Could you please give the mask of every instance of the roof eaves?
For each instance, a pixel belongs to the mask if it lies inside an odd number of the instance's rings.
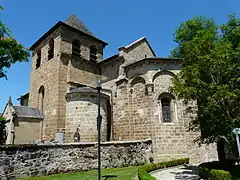
[[[59,21],[51,28],[37,40],[30,48],[32,50],[40,43],[48,36],[56,29],[62,25],[76,31],[88,36],[102,43],[103,43],[104,47],[109,44],[97,38],[96,37],[81,31],[80,30],[73,27],[61,21]]]
[[[153,60],[157,61],[156,60],[167,62],[172,61],[178,62],[182,62],[182,59],[168,58],[156,57],[152,57],[154,58],[145,58],[139,61],[129,64],[125,66],[124,67],[124,68],[128,68],[134,65],[141,63],[145,61],[155,61]]]
[[[115,54],[115,55],[109,57],[102,61],[98,62],[98,64],[102,64],[106,62],[108,62],[114,59],[115,58],[119,57],[119,54]]]
[[[136,44],[137,44],[145,39],[146,41],[146,37],[142,37],[140,38],[126,46],[124,47],[127,49],[135,45]]]
[[[19,117],[34,118],[43,118],[43,115],[41,111],[38,110],[40,109],[28,107],[29,106],[15,106],[17,105],[13,106],[15,113],[16,116]],[[23,109],[30,110],[32,111],[22,111]],[[33,112],[33,114],[32,114],[28,115],[30,114],[25,112]],[[39,113],[36,113],[36,109],[38,112]]]
[[[7,107],[8,103],[7,102],[4,108],[2,113],[1,114],[2,117]]]
[[[151,46],[146,38],[145,37],[146,42],[149,47],[149,48],[155,57],[156,57],[156,55]]]
[[[146,37],[144,37],[146,36],[142,37],[131,43],[129,45],[120,47],[119,49],[126,49],[127,50],[131,48],[139,43],[143,42],[144,40],[146,42],[148,46],[152,53],[153,53],[154,57],[156,57],[156,55],[148,41]]]
[[[39,119],[44,119],[44,117],[42,116],[20,116],[22,115],[16,117],[21,118],[26,118]]]
[[[20,96],[17,100],[20,100],[22,98],[30,96],[29,95],[29,93],[30,92],[26,93]]]
[[[48,34],[50,34],[61,25],[64,23],[60,21],[57,22],[57,23],[44,34],[29,48],[32,50],[40,43],[48,36],[50,35]]]

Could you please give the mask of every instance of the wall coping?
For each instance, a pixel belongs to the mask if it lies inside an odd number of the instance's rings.
[[[6,145],[0,146],[0,151],[9,151],[20,150],[29,149],[27,150],[36,149],[40,149],[55,148],[74,147],[80,147],[78,148],[85,147],[91,147],[97,146],[98,143],[96,142],[80,142],[78,143],[62,143],[64,144],[55,143],[37,144],[26,144],[10,145]],[[145,139],[147,140],[142,140],[124,141],[117,141],[101,142],[102,147],[103,146],[116,145],[126,145],[133,144],[144,143],[151,144],[153,140],[149,139]]]

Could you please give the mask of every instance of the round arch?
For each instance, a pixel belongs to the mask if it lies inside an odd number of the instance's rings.
[[[45,89],[43,85],[41,86],[40,87],[38,93],[43,93],[44,94]]]
[[[156,78],[162,75],[168,75],[173,77],[177,76],[172,72],[167,70],[163,70],[158,72],[153,76],[152,81],[153,82],[154,82]]]
[[[144,78],[142,77],[138,77],[134,78],[131,82],[131,86],[132,88],[135,84],[139,83],[146,84],[146,82]]]
[[[43,113],[44,106],[44,102],[45,90],[44,86],[42,86],[39,88],[38,95],[38,107]]]
[[[172,94],[168,92],[164,92],[162,93],[158,96],[158,100],[167,99],[176,100],[175,96]]]

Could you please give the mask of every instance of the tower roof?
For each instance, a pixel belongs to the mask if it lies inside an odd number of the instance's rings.
[[[94,36],[89,30],[78,17],[74,14],[70,16],[65,22],[65,24],[66,24],[74,28],[79,30],[80,31],[85,33],[91,36]]]
[[[60,26],[64,26],[71,29],[89,36],[90,37],[100,42],[105,46],[107,45],[107,43],[94,36],[83,23],[84,22],[81,22],[77,16],[73,14],[73,15],[70,16],[65,22],[59,21],[50,29],[42,36],[32,45],[30,49],[32,50],[48,36],[53,32]]]

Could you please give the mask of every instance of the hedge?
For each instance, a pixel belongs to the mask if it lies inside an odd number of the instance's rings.
[[[200,164],[198,168],[199,170],[199,175],[202,179],[215,180],[231,180],[231,176],[229,172],[224,170],[223,169],[219,163],[220,162],[214,161],[216,162],[212,162],[204,163]]]
[[[189,158],[184,158],[182,159],[178,159],[165,162],[155,163],[150,164],[146,164],[142,166],[138,169],[138,176],[139,180],[156,180],[156,178],[151,176],[149,173],[150,172],[154,171],[154,170],[166,168],[180,165],[188,164],[189,162]]]

